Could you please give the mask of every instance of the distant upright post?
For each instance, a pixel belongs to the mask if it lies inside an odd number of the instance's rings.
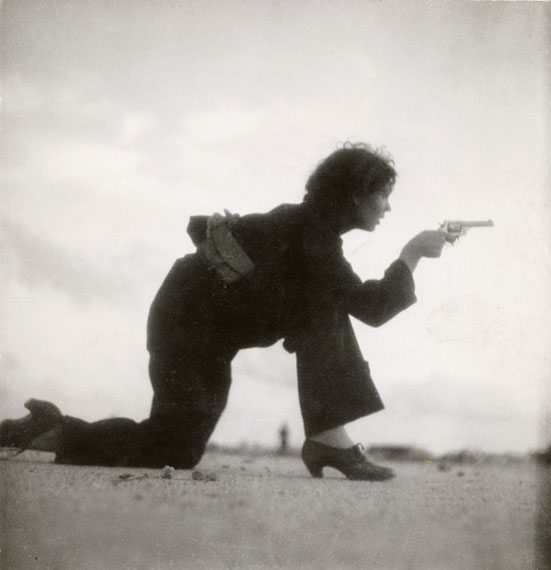
[[[288,448],[289,430],[288,426],[285,422],[281,427],[279,431],[280,444],[278,450],[278,455],[286,455],[288,452]]]

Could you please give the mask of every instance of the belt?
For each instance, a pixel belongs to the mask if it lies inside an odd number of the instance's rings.
[[[207,239],[198,246],[198,251],[210,267],[215,270],[221,279],[227,283],[232,283],[248,275],[254,270],[255,266],[236,239],[231,230],[231,225],[240,217],[236,214],[231,214],[225,209],[225,216],[215,213],[207,218]]]

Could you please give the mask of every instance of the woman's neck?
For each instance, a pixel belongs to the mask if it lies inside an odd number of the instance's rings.
[[[305,202],[305,206],[318,218],[340,236],[356,228],[357,227],[352,217],[349,213],[342,211],[337,214],[328,210],[309,203]]]

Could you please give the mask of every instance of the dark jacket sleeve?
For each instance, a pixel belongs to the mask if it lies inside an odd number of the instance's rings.
[[[371,326],[380,326],[411,305],[416,302],[415,289],[412,273],[402,260],[395,260],[387,269],[382,279],[362,281],[346,260],[342,252],[342,241],[337,235],[321,231],[307,236],[304,242],[304,251],[308,274],[314,293],[322,304],[338,304],[349,314]]]
[[[379,280],[370,280],[366,281],[356,288],[352,288],[347,291],[342,291],[342,301],[351,315],[372,326],[380,326],[388,321],[400,312],[416,302],[415,289],[413,277],[409,268],[402,260],[396,260],[386,270],[383,278]]]

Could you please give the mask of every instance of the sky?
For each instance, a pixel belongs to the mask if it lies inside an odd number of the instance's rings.
[[[301,201],[306,179],[318,162],[346,141],[364,141],[392,153],[399,175],[391,200],[392,211],[374,233],[354,231],[345,236],[344,252],[362,279],[379,278],[411,237],[448,219],[494,220],[494,228],[474,229],[436,260],[422,260],[414,274],[418,303],[379,329],[353,323],[386,409],[349,425],[351,437],[366,444],[408,444],[437,453],[467,448],[498,452],[526,452],[551,442],[549,425],[551,312],[549,176],[550,4],[542,2],[209,1],[4,1],[1,10],[1,173],[0,418],[24,416],[23,402],[30,397],[52,400],[67,414],[91,421],[119,415],[140,421],[148,415],[152,392],[147,374],[146,323],[150,303],[174,260],[194,250],[186,231],[189,216],[227,210],[243,214]],[[289,424],[291,445],[300,446],[303,440],[294,359],[278,343],[270,348],[241,351],[233,363],[233,383],[228,406],[211,440],[219,443],[277,445],[280,424]]]

